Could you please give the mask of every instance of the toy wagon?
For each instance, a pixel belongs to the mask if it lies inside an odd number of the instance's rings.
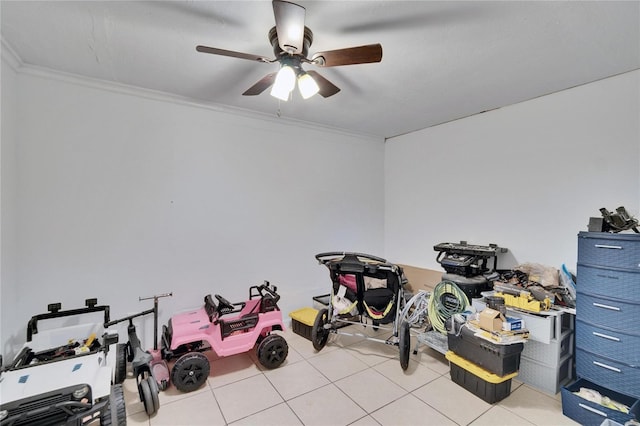
[[[332,284],[328,307],[320,310],[317,315],[311,331],[311,338],[314,348],[319,351],[325,346],[330,334],[355,335],[341,330],[342,325],[356,324],[393,331],[392,335],[386,340],[371,337],[361,334],[356,334],[367,339],[399,347],[399,355],[401,367],[404,371],[408,366],[410,346],[410,323],[402,318],[405,304],[404,287],[407,281],[400,266],[388,262],[382,258],[362,253],[344,252],[329,252],[316,255],[316,259],[329,269]]]

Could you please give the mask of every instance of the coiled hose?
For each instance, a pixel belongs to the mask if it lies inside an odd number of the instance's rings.
[[[465,293],[452,281],[445,280],[436,285],[429,300],[428,309],[428,317],[434,329],[443,334],[447,333],[445,326],[445,321],[455,314],[464,312],[470,303]]]
[[[429,293],[421,289],[418,293],[411,297],[411,298],[405,305],[400,315],[400,319],[405,319],[409,323],[411,327],[417,326],[421,324],[427,316]]]

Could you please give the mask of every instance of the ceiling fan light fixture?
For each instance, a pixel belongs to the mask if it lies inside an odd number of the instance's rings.
[[[270,95],[284,101],[287,101],[292,90],[294,89],[296,81],[296,77],[295,72],[292,67],[287,65],[283,65],[276,75],[275,81],[272,87]]]
[[[303,99],[308,99],[318,93],[319,87],[315,80],[306,72],[302,71],[298,77],[298,88]]]
[[[243,97],[259,95],[271,87],[271,95],[281,100],[288,101],[297,81],[301,96],[306,100],[318,93],[325,99],[336,94],[341,90],[315,70],[304,71],[301,65],[313,65],[321,67],[332,67],[380,62],[382,58],[382,47],[380,43],[317,52],[309,58],[309,50],[313,40],[313,32],[305,25],[306,11],[304,7],[294,3],[290,0],[272,0],[275,24],[268,32],[268,39],[275,57],[271,59],[262,56],[201,45],[196,46],[196,51],[211,54],[271,64],[279,63],[281,69],[270,72],[243,93]]]

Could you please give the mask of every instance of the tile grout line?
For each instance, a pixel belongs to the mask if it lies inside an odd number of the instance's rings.
[[[289,404],[287,399],[280,393],[275,385],[263,371],[263,375],[265,376],[265,378],[273,388],[278,395],[279,395],[283,402],[294,415],[300,422],[303,426],[304,425],[303,421],[299,417],[297,413],[295,411]],[[293,364],[299,363],[303,361],[305,361],[305,360],[302,356],[302,360],[294,362]],[[272,408],[280,404],[280,403],[268,408],[267,409],[268,409]],[[266,410],[266,409],[262,409],[261,412]],[[308,393],[309,392],[305,392],[304,394]],[[256,414],[258,413],[253,413]]]

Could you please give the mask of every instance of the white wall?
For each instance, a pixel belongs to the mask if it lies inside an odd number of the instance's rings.
[[[174,298],[160,300],[161,323],[165,323],[171,313],[202,305],[203,295],[219,293],[232,301],[245,300],[250,286],[269,280],[281,289],[283,313],[312,304],[311,296],[329,292],[328,271],[314,260],[315,253],[332,250],[353,250],[377,253],[383,252],[383,193],[373,196],[369,188],[383,188],[384,141],[277,121],[254,118],[152,96],[142,96],[136,91],[119,91],[28,70],[20,75],[16,126],[20,129],[17,158],[17,278],[4,286],[17,289],[18,304],[2,304],[4,339],[22,342],[27,318],[44,310],[49,302],[60,301],[67,308],[80,307],[89,296],[112,306],[112,319],[150,308],[151,302],[138,302],[138,297],[173,291]],[[151,347],[152,318],[143,325]]]
[[[495,242],[512,250],[499,267],[529,261],[555,265],[575,265],[575,235],[602,206],[612,209],[623,204],[636,216],[640,206],[640,151],[639,106],[640,72],[631,73],[389,140],[388,143],[289,123],[248,117],[125,90],[117,90],[23,69],[17,75],[2,65],[2,266],[1,333],[4,355],[10,355],[23,341],[27,319],[55,300],[69,308],[80,306],[88,296],[112,305],[113,317],[123,316],[151,307],[137,298],[173,290],[175,297],[161,301],[161,324],[174,312],[199,305],[206,293],[219,293],[234,301],[245,297],[249,286],[268,278],[281,288],[284,313],[309,304],[311,296],[328,291],[327,271],[315,263],[312,255],[325,250],[354,250],[386,255],[390,260],[439,269],[432,246],[438,242],[465,240],[478,244]],[[151,318],[143,324],[143,340],[151,346]]]
[[[9,346],[12,334],[10,328],[5,327],[5,324],[12,324],[15,311],[9,307],[18,305],[16,258],[16,192],[17,188],[16,175],[16,155],[17,133],[16,119],[17,107],[17,74],[3,55],[1,63],[0,106],[0,121],[2,148],[0,152],[0,254],[0,337],[0,353],[4,352],[5,341]]]
[[[575,270],[577,250],[576,233],[587,229],[589,217],[600,216],[599,208],[606,207],[611,211],[622,204],[637,218],[640,208],[640,70],[593,83],[388,140],[385,152],[385,254],[388,259],[440,270],[433,247],[436,243],[465,241],[474,244],[496,243],[511,250],[499,262],[498,267],[511,267],[518,263],[535,262],[558,267],[563,263]]]

